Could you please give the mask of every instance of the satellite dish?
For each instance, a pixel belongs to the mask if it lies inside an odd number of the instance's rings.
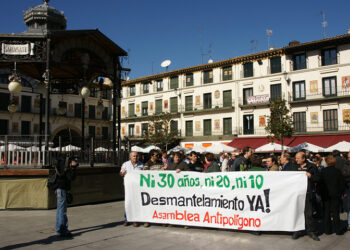
[[[171,64],[171,60],[167,60],[169,59],[165,60],[161,63],[161,67],[166,68],[167,71],[170,64]]]

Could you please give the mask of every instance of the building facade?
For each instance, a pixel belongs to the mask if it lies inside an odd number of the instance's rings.
[[[350,127],[344,120],[350,120],[350,33],[335,37],[303,43],[292,41],[288,46],[225,60],[144,77],[131,80],[124,82],[122,89],[121,118],[122,116],[121,135],[125,138],[142,138],[148,127],[149,117],[154,114],[168,112],[173,114],[172,126],[178,131],[181,138],[181,145],[189,148],[197,144],[207,146],[212,144],[229,142],[238,137],[266,137],[265,127],[269,113],[269,102],[281,98],[286,100],[290,108],[296,134],[312,134],[345,133],[349,132]]]

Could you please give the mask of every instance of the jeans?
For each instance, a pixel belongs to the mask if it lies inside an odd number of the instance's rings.
[[[56,224],[55,229],[57,233],[64,234],[68,232],[68,226],[67,209],[66,190],[61,189],[57,189],[56,191],[57,199],[57,205],[56,220]]]

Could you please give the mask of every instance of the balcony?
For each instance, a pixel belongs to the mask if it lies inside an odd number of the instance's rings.
[[[334,94],[328,95],[324,95],[324,92],[322,88],[318,88],[320,89],[316,89],[312,92],[307,93],[305,96],[298,98],[297,99],[294,95],[293,97],[293,93],[289,93],[288,99],[291,104],[296,103],[310,102],[325,101],[325,99],[330,100],[335,100],[344,98],[348,98],[350,95],[350,90],[349,88],[342,90],[336,90],[338,91]]]

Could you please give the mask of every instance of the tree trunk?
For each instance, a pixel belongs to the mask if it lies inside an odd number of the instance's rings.
[[[284,152],[284,137],[281,137],[281,141],[282,155]]]

